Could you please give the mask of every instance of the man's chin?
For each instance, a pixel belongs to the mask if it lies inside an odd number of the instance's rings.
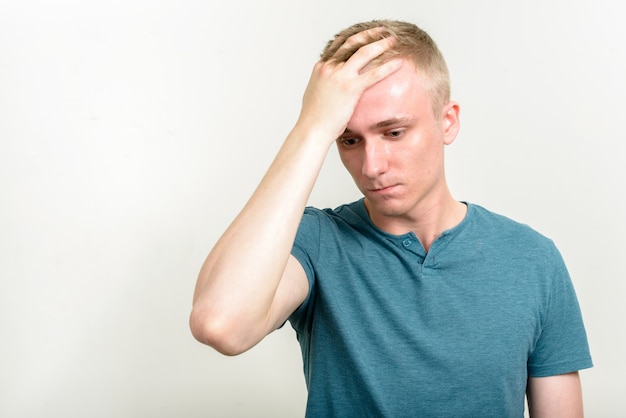
[[[394,217],[402,216],[405,212],[402,202],[398,199],[393,199],[389,198],[385,199],[374,199],[366,197],[365,202],[366,207],[371,217],[374,212],[375,216]]]

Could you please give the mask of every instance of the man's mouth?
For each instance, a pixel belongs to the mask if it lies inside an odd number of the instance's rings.
[[[369,190],[372,192],[379,193],[383,193],[391,191],[391,190],[397,186],[397,185],[393,184],[395,185],[376,186],[373,187]]]

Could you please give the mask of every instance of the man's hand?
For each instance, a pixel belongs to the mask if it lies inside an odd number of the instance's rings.
[[[334,55],[329,60],[317,62],[304,95],[301,113],[297,125],[310,133],[312,129],[332,142],[343,133],[354,111],[363,92],[370,87],[397,71],[402,65],[402,59],[393,59],[378,65],[370,65],[372,61],[391,48],[397,40],[390,36],[373,42],[364,44],[369,39],[382,36],[383,28],[376,28],[356,34],[345,40]],[[358,44],[363,44],[346,62],[339,61],[335,58],[347,49],[353,49]],[[339,39],[334,42],[343,41]]]

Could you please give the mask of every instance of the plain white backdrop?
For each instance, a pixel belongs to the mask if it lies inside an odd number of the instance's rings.
[[[529,224],[555,240],[569,266],[587,326],[595,368],[581,372],[588,417],[621,417],[626,409],[626,352],[624,256],[626,230],[624,100],[626,96],[626,32],[619,0],[445,1],[232,1],[168,0],[0,1],[0,417],[296,417],[304,414],[305,392],[299,348],[288,325],[239,358],[224,357],[192,339],[187,324],[193,286],[203,258],[253,190],[298,115],[301,96],[320,49],[334,33],[355,21],[393,17],[417,23],[433,36],[446,56],[452,76],[453,98],[461,103],[461,134],[447,152],[448,178],[456,198],[474,202]],[[334,206],[360,197],[332,149],[310,201],[315,206]]]

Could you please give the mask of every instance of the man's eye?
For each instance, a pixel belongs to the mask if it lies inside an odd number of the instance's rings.
[[[402,136],[403,132],[402,130],[393,130],[395,131],[390,131],[387,135],[390,137],[394,138],[398,138],[398,137]]]
[[[342,138],[341,141],[342,144],[346,146],[350,146],[354,145],[358,143],[358,139],[356,138]]]

